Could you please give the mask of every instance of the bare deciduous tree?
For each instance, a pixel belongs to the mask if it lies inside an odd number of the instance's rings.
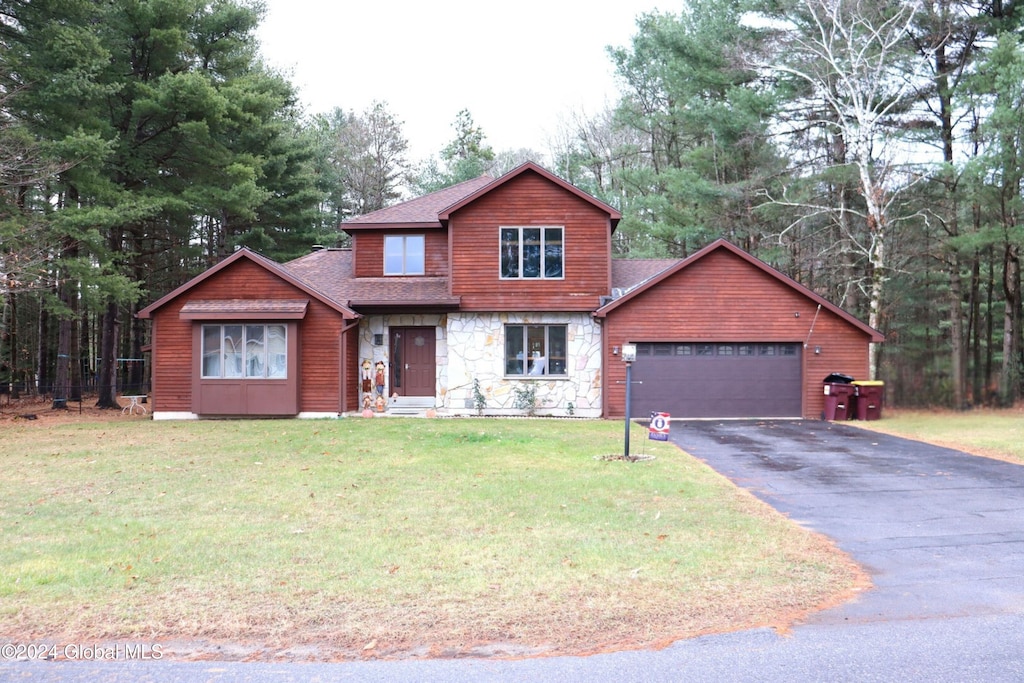
[[[824,213],[830,215],[843,234],[843,243],[864,258],[867,266],[860,281],[868,300],[869,324],[880,329],[885,285],[892,264],[888,246],[895,225],[906,218],[896,209],[903,193],[920,177],[915,173],[916,161],[900,143],[900,116],[923,83],[930,56],[913,51],[908,44],[908,29],[912,26],[917,9],[915,2],[893,3],[876,0],[795,0],[787,27],[779,32],[774,55],[757,66],[792,81],[804,94],[800,104],[805,125],[822,129],[843,152],[832,155],[831,164],[848,168],[856,183],[856,202],[839,193],[830,204],[787,197],[770,197],[772,201],[802,210],[796,222]],[[878,364],[877,345],[871,352],[871,377],[876,376]]]

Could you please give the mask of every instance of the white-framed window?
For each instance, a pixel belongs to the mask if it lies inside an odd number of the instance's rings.
[[[506,325],[504,329],[505,333],[505,376],[565,376],[567,372],[567,326],[563,324],[554,325]]]
[[[287,327],[283,324],[223,324],[223,325],[202,325],[202,359],[201,376],[205,379],[267,379],[287,379]]]
[[[425,235],[386,235],[384,239],[384,275],[425,275]]]
[[[499,227],[500,255],[500,278],[505,279],[560,279],[564,277],[564,248],[562,227],[527,227]]]

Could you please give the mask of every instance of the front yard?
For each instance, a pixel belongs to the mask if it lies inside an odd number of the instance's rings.
[[[555,654],[656,646],[703,633],[767,625],[784,626],[822,605],[838,601],[862,585],[862,574],[826,539],[800,528],[671,445],[647,441],[645,429],[634,426],[631,452],[657,456],[636,462],[600,458],[622,452],[622,422],[512,419],[155,422],[112,413],[101,421],[4,420],[0,494],[0,634],[19,642],[166,642],[166,656],[194,657],[216,644],[234,644],[244,656],[270,658],[290,652],[313,658]]]

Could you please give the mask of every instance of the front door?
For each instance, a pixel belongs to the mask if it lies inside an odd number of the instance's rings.
[[[391,359],[391,392],[400,396],[434,396],[436,379],[435,336],[436,332],[434,327],[392,327],[390,331]]]

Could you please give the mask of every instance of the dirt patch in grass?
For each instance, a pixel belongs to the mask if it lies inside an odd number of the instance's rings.
[[[428,599],[357,612],[350,606],[318,604],[315,617],[304,617],[268,606],[264,614],[252,614],[247,621],[231,624],[186,623],[155,625],[153,632],[128,634],[109,630],[102,610],[75,620],[77,627],[61,635],[34,631],[31,613],[23,613],[24,626],[3,636],[13,642],[96,644],[102,646],[158,648],[163,659],[183,660],[315,662],[436,658],[486,658],[515,659],[555,656],[587,656],[616,651],[664,648],[679,640],[756,628],[771,628],[784,635],[811,614],[843,604],[871,586],[868,577],[852,562],[847,568],[850,576],[836,576],[837,582],[850,586],[840,591],[825,587],[817,597],[779,585],[775,590],[754,594],[743,586],[694,587],[671,603],[644,591],[642,585],[614,595],[597,595],[581,587],[578,593],[553,601],[550,596],[536,596],[531,606],[490,603],[436,605]],[[823,537],[818,552],[834,556],[838,551]],[[220,601],[218,597],[195,595],[211,609]]]
[[[149,403],[143,404],[147,412],[143,413],[136,407],[131,414],[121,411],[129,406],[129,400],[118,397],[120,408],[101,409],[96,407],[97,397],[92,395],[83,398],[81,402],[68,402],[65,408],[54,409],[52,398],[32,396],[13,399],[7,394],[0,396],[0,424],[14,424],[44,428],[55,425],[114,420],[138,420],[149,419]]]

